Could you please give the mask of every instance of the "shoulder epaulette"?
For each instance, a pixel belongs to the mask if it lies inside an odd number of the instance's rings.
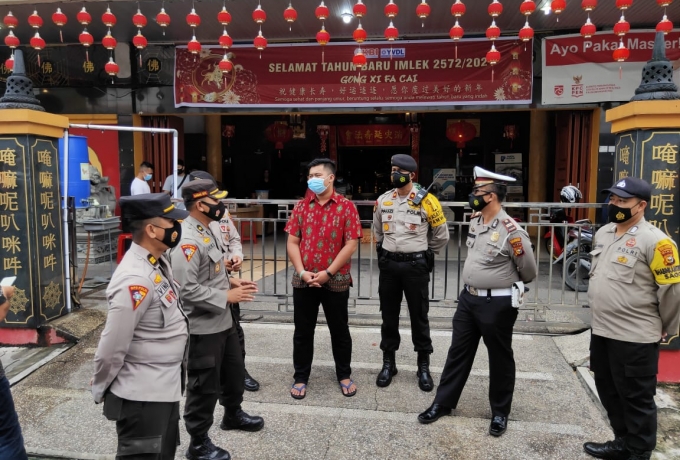
[[[509,219],[504,219],[502,222],[503,224],[506,228],[509,233],[511,233],[517,230],[517,227],[512,219],[508,218]]]

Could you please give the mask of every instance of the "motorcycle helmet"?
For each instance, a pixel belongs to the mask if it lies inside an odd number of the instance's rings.
[[[567,186],[563,187],[560,194],[560,198],[561,202],[570,203],[576,203],[582,198],[582,194],[578,188],[572,185]]]

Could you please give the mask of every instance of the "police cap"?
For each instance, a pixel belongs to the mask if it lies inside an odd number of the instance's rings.
[[[196,201],[204,197],[210,197],[217,200],[225,198],[228,195],[226,191],[219,190],[214,181],[209,179],[197,179],[191,181],[182,187],[182,196],[185,203]]]
[[[514,182],[517,180],[513,177],[509,176],[491,172],[480,167],[475,166],[473,170],[474,179],[475,181],[474,188],[480,187],[480,186],[492,184],[503,185],[507,185],[507,182]]]
[[[624,198],[638,197],[639,198],[646,201],[651,201],[652,189],[649,183],[642,179],[635,177],[627,177],[617,182],[611,187],[602,191],[602,193],[609,193]]]
[[[413,172],[417,172],[417,164],[415,160],[412,156],[405,154],[397,154],[391,157],[391,165],[399,168],[405,171]]]
[[[156,217],[162,217],[174,220],[184,220],[189,214],[187,211],[178,209],[171,203],[170,196],[166,193],[151,193],[149,194],[143,194],[121,197],[119,202],[123,216],[132,221],[144,220]]]

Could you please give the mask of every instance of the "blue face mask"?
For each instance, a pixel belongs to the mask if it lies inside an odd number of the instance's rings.
[[[329,186],[324,185],[325,178],[312,178],[308,180],[308,186],[311,191],[318,195],[323,193],[324,192],[325,192],[328,187]]]
[[[150,181],[152,178],[152,174],[148,174],[144,176],[144,180],[146,181]]]

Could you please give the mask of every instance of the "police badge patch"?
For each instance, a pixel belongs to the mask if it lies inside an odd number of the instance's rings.
[[[182,251],[188,263],[191,259],[194,255],[197,249],[198,248],[194,245],[186,244],[181,246]]]
[[[146,287],[138,285],[129,286],[129,289],[133,306],[133,310],[136,310],[144,299],[148,293],[148,289]]]

